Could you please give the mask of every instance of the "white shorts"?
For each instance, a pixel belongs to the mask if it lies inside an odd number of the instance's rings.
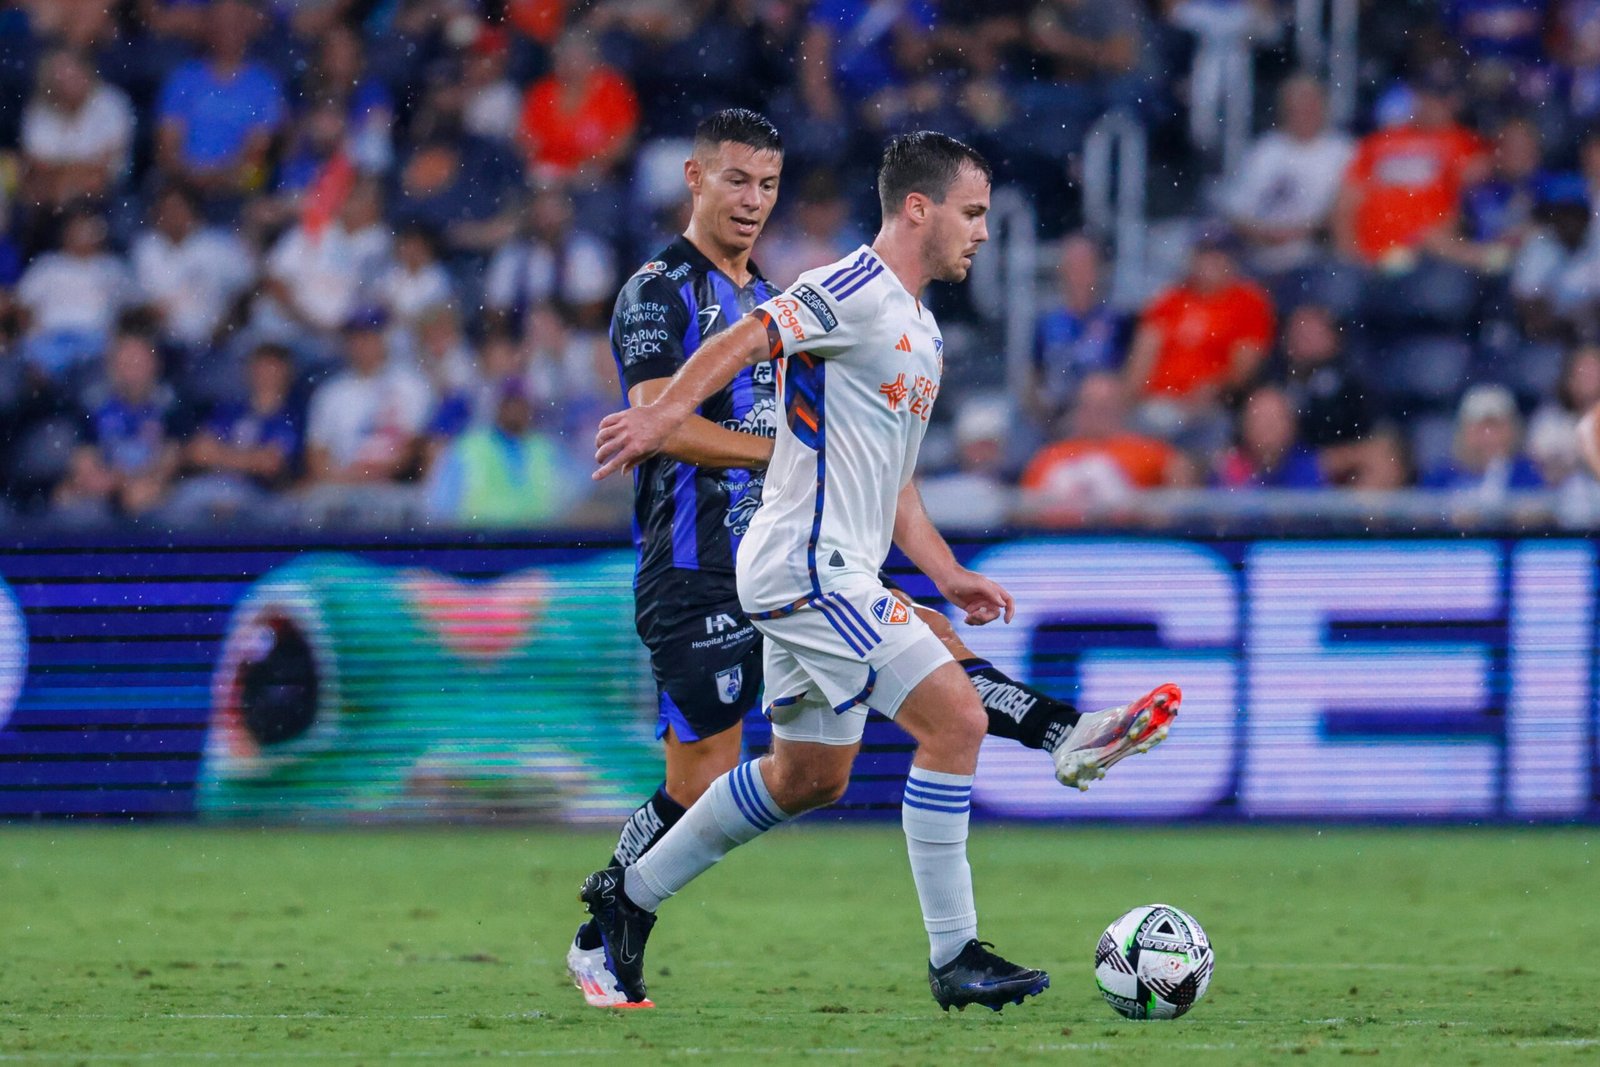
[[[765,712],[776,736],[786,740],[844,746],[861,741],[869,708],[892,719],[911,690],[942,664],[955,661],[945,645],[912,609],[876,583],[828,593],[787,614],[753,621],[766,639],[764,653]]]

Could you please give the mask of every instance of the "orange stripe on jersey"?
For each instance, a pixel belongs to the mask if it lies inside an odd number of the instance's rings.
[[[816,431],[818,427],[815,417],[806,410],[804,406],[797,404],[794,409],[796,414],[812,431]]]
[[[782,337],[777,325],[770,315],[763,310],[757,309],[753,314],[760,319],[765,327],[769,341],[769,358],[778,359],[783,353]]]

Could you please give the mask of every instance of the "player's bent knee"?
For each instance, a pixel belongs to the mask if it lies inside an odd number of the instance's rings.
[[[774,800],[786,813],[794,815],[833,803],[843,796],[848,786],[851,766],[855,749],[816,745],[806,745],[798,748],[780,749],[764,762],[764,780]]]

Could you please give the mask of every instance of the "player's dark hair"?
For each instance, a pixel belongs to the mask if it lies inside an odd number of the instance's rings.
[[[759,151],[771,151],[781,156],[784,150],[781,136],[775,125],[762,115],[747,108],[728,108],[709,115],[697,125],[694,136],[694,148],[697,153],[703,150],[714,150],[724,142],[742,144]]]
[[[948,135],[924,130],[897,136],[885,148],[878,174],[878,191],[885,221],[894,216],[907,195],[913,192],[921,193],[937,204],[942,204],[963,165],[970,165],[992,181],[992,167],[976,149]]]

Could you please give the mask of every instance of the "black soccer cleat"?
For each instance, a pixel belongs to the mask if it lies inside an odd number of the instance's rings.
[[[626,895],[623,885],[624,868],[614,866],[596,872],[584,879],[579,898],[587,907],[600,936],[605,955],[605,963],[628,1002],[625,1006],[649,1006],[643,974],[644,947],[656,919],[654,914],[638,907]]]
[[[1026,997],[1038,995],[1050,986],[1049,975],[1042,970],[1019,967],[989,951],[990,943],[973,939],[967,943],[957,957],[939,968],[929,967],[929,983],[934,998],[946,1012],[953,1006],[960,1010],[971,1004],[979,1004],[999,1013],[1006,1004],[1021,1004]]]

